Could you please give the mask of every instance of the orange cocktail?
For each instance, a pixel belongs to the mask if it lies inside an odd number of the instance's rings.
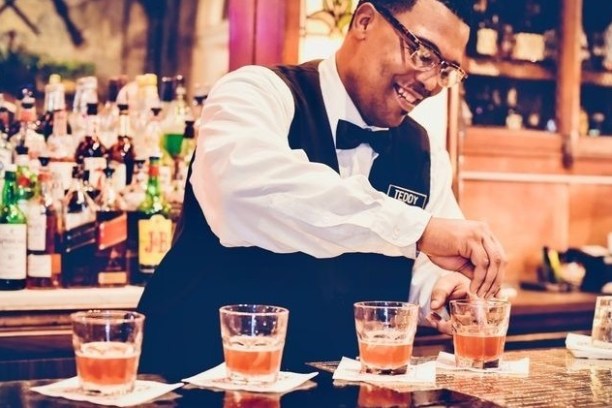
[[[367,366],[376,370],[385,371],[400,370],[408,366],[412,353],[412,343],[396,343],[374,342],[363,340],[358,341],[360,360]]]
[[[404,302],[384,301],[367,301],[354,303],[354,314],[361,365],[364,372],[379,374],[402,374],[407,371],[412,353],[412,347],[418,319],[418,306]]]
[[[501,356],[503,354],[506,336],[486,336],[463,334],[458,333],[454,335],[454,343],[455,353],[464,357],[476,360],[482,360],[486,362],[491,361],[498,360]]]
[[[502,300],[493,300],[478,299],[462,301],[450,301],[451,320],[453,328],[454,348],[456,364],[460,367],[487,368],[497,368],[503,354],[510,313],[510,303]]]
[[[240,304],[224,306],[220,308],[221,331],[226,369],[228,379],[237,383],[270,383],[276,381],[279,374],[288,321],[288,310],[282,307],[263,305]]]
[[[142,341],[142,334],[144,315],[135,312],[116,310],[94,310],[85,312],[76,312],[71,315],[72,325],[72,340],[75,354],[77,374],[81,388],[86,391],[102,395],[111,395],[128,393],[133,390],[135,384]]]
[[[253,345],[249,346],[249,342],[238,337],[230,340],[224,347],[224,356],[227,369],[235,373],[245,376],[265,376],[272,375],[279,370],[281,361],[282,351],[282,345]]]
[[[126,386],[134,382],[136,375],[139,359],[139,355],[131,345],[118,342],[93,342],[91,343],[83,344],[80,349],[76,353],[76,364],[78,376],[83,383],[89,386]]]

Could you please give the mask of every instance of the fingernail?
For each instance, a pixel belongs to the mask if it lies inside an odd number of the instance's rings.
[[[430,318],[434,320],[435,321],[441,321],[442,319],[442,317],[436,312],[432,311],[431,313],[430,311]]]

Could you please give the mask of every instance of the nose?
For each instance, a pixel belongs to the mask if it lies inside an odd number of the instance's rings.
[[[429,70],[420,72],[416,75],[416,79],[423,85],[429,95],[433,95],[441,88],[439,84],[438,77],[438,69],[431,69]]]

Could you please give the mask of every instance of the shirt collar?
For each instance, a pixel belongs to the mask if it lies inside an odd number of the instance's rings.
[[[335,136],[338,120],[342,119],[364,128],[369,128],[374,131],[379,130],[386,130],[386,128],[380,128],[372,126],[368,126],[362,117],[354,103],[347,92],[339,76],[336,64],[335,56],[334,54],[320,63],[318,68],[320,79],[321,90],[333,137],[335,143]]]

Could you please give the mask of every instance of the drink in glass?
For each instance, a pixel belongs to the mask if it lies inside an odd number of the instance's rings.
[[[278,306],[241,304],[224,306],[220,308],[221,331],[227,375],[232,382],[256,384],[272,383],[277,379],[280,367],[285,340],[288,321],[288,310]]]
[[[450,302],[450,306],[456,364],[460,367],[487,368],[498,367],[500,359],[503,353],[509,321],[510,311],[510,302],[503,300],[493,300],[477,299],[475,300],[454,300]]]
[[[593,346],[612,349],[612,296],[598,296],[596,302],[596,306],[593,323],[591,337]]]
[[[363,371],[368,373],[383,374],[402,374],[407,371],[412,353],[413,344],[418,318],[418,305],[405,302],[385,301],[367,301],[354,303],[354,313],[360,359]]]
[[[115,310],[95,310],[72,313],[71,317],[73,332],[73,343],[76,360],[77,375],[82,389],[86,391],[103,395],[115,395],[128,393],[133,390],[136,378],[141,348],[144,315],[134,312]]]

